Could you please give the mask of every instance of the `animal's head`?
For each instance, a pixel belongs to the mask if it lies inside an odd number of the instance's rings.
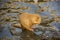
[[[32,17],[32,22],[35,24],[40,24],[41,22],[41,18],[38,14],[34,14]]]

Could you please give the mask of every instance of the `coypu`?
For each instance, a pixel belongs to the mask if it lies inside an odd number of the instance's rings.
[[[32,14],[25,12],[27,13],[23,13],[19,15],[19,21],[21,25],[21,27],[22,27],[30,31],[33,31],[32,25],[39,24],[41,23],[41,17],[37,14]]]

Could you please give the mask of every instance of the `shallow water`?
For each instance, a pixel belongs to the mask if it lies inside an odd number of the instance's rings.
[[[54,40],[54,38],[58,38],[59,39],[60,38],[60,10],[59,7],[60,5],[59,4],[60,4],[60,2],[46,2],[45,4],[44,2],[42,4],[39,3],[37,6],[36,4],[30,4],[30,3],[22,3],[22,2],[12,2],[11,4],[13,4],[14,5],[15,4],[16,5],[14,8],[13,6],[9,6],[9,7],[6,6],[9,5],[6,1],[4,4],[3,2],[0,2],[1,7],[0,7],[0,15],[2,16],[0,17],[1,19],[0,19],[0,24],[3,29],[0,30],[0,38],[3,39],[5,38],[6,40],[10,39],[10,40],[48,40],[49,39],[49,40]],[[20,12],[38,13],[41,17],[42,18],[42,23],[40,25],[35,25],[37,27],[34,29],[35,31],[34,32],[31,32],[26,30],[25,31],[22,31],[22,29],[21,28],[20,29],[12,26],[15,23],[17,24],[19,23],[18,20],[20,20],[18,19],[18,15]],[[41,8],[39,8],[40,5],[42,7],[44,11],[41,12],[40,10],[39,12],[36,12],[38,9],[41,9]],[[46,9],[44,9],[45,6],[49,6],[48,9],[46,10]],[[5,5],[5,3],[7,3],[7,5]],[[19,7],[23,7],[23,9]],[[2,9],[7,8],[5,10]],[[27,7],[27,8],[24,8],[24,7]],[[47,11],[47,10],[50,10],[50,11]],[[13,28],[10,28],[10,27],[13,27]],[[57,18],[54,17],[56,16]],[[12,11],[14,9],[14,11]],[[15,11],[18,10],[18,11]],[[25,6],[23,7],[23,6]],[[54,10],[52,11],[52,10]],[[19,11],[21,11],[19,12]],[[2,6],[3,5],[3,6]],[[5,5],[5,6],[4,5]],[[8,9],[7,9],[8,8]],[[58,19],[57,19],[58,18]],[[57,19],[57,20],[56,20]],[[53,38],[53,39],[52,39]]]

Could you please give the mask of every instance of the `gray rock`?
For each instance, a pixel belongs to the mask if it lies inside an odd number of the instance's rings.
[[[19,36],[22,31],[20,28],[12,27],[10,27],[10,33],[11,31],[12,35],[16,35]]]

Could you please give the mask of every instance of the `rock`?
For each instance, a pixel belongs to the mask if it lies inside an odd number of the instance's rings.
[[[0,32],[2,32],[2,31],[4,27],[2,27],[0,26]],[[1,24],[0,24],[1,25]]]
[[[9,38],[5,36],[1,38],[0,39],[1,40],[21,40],[23,39],[19,36],[13,36],[10,38]]]
[[[22,31],[20,28],[12,27],[10,27],[10,33],[11,31],[12,35],[16,35],[19,36]]]
[[[9,8],[9,4],[8,3],[4,3],[2,6],[2,8]]]
[[[20,23],[14,23],[12,26],[19,28],[21,27]]]
[[[12,9],[10,9],[9,8],[8,13],[18,13],[18,10]]]
[[[12,38],[12,40],[20,40],[23,39],[19,36],[15,36],[15,34]]]
[[[24,6],[23,6],[19,8],[22,9],[24,10],[29,8]]]

